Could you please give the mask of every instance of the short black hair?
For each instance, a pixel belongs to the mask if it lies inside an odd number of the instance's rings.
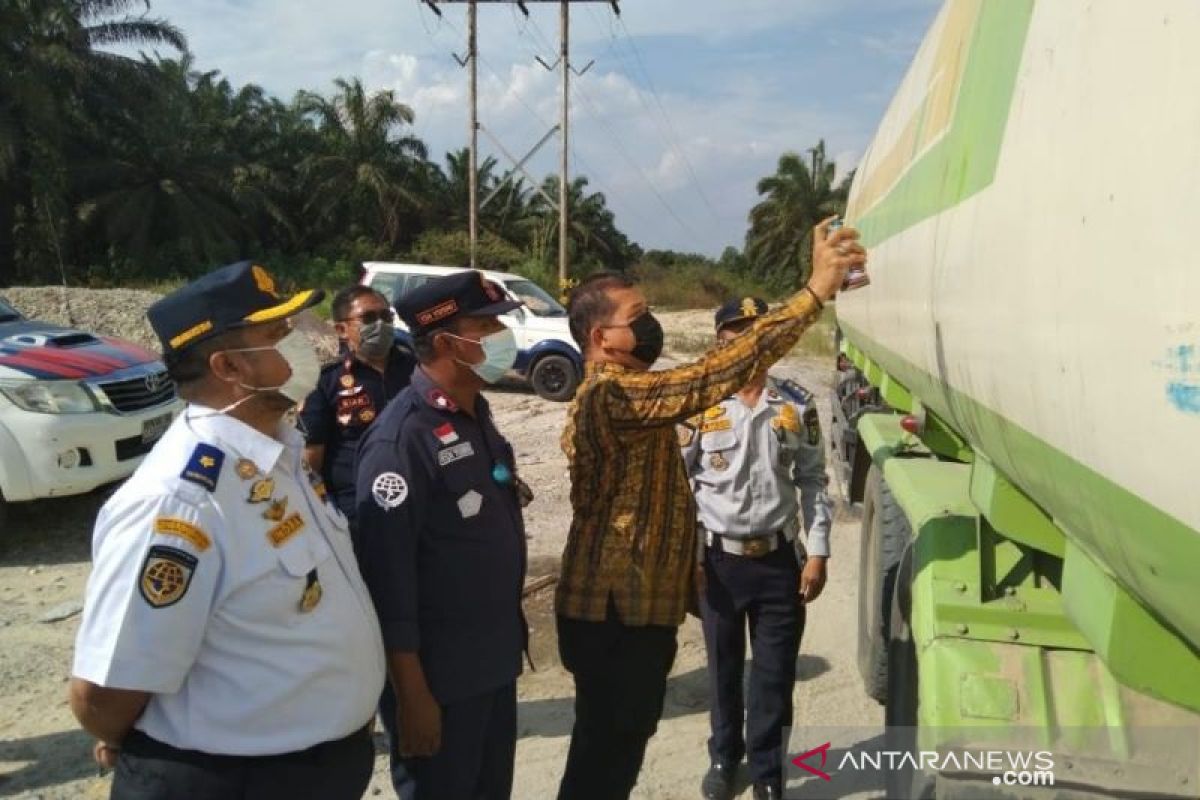
[[[381,299],[390,306],[390,301],[383,293],[369,286],[356,284],[341,289],[335,294],[331,303],[331,311],[332,319],[336,322],[342,322],[347,319],[353,302],[360,297],[368,295],[375,295]]]
[[[434,360],[436,356],[433,340],[438,333],[458,333],[457,320],[451,320],[450,322],[412,337],[412,350],[419,363],[427,364]]]
[[[241,347],[244,343],[243,327],[225,332],[179,351],[173,351],[163,356],[169,378],[174,382],[181,397],[188,399],[193,387],[210,374],[209,360],[213,354],[222,350]]]
[[[625,289],[634,287],[637,281],[624,273],[613,271],[602,271],[590,275],[571,291],[568,303],[568,318],[570,332],[582,352],[587,350],[589,332],[596,324],[609,318],[617,308],[607,292],[612,289]]]

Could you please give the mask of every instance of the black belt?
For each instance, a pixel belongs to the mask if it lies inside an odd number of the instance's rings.
[[[178,748],[156,739],[137,729],[131,730],[122,743],[121,750],[130,755],[180,762],[203,768],[232,767],[241,765],[273,763],[317,763],[331,751],[359,739],[370,740],[370,723],[340,739],[325,741],[304,749],[280,754],[258,755],[236,755],[214,754],[201,751]]]

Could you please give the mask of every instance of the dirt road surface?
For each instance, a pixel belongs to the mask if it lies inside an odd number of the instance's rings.
[[[0,797],[58,800],[107,797],[110,777],[99,777],[90,757],[91,740],[77,728],[64,700],[83,589],[89,569],[91,525],[106,495],[102,492],[81,497],[14,506],[0,538]],[[879,725],[882,710],[863,694],[855,666],[856,570],[860,520],[856,511],[839,507],[832,538],[834,554],[824,595],[810,608],[795,688],[797,724]],[[490,393],[499,427],[514,444],[523,476],[538,494],[527,512],[531,579],[555,573],[569,519],[567,466],[558,444],[566,406],[543,401],[522,388],[506,388]],[[521,676],[515,798],[535,800],[554,797],[563,766],[573,718],[571,677],[559,666],[553,632],[552,587],[528,599],[536,671]],[[707,766],[708,690],[702,635],[698,623],[690,617],[681,630],[678,656],[669,681],[663,721],[651,743],[634,797],[657,800],[699,798],[698,784]],[[794,378],[817,394],[822,417],[828,431],[829,360],[795,357],[780,364],[774,373]],[[708,334],[709,312],[663,314],[669,341],[693,340]],[[392,797],[381,740],[376,738],[380,753],[368,797]],[[740,798],[751,794],[743,779]]]

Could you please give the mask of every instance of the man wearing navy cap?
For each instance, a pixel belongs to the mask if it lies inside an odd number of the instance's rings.
[[[398,702],[400,749],[415,780],[417,800],[498,799],[511,796],[516,736],[516,682],[528,633],[520,607],[526,563],[525,535],[521,507],[531,497],[517,476],[513,450],[496,429],[481,389],[502,377],[513,365],[517,350],[513,334],[497,318],[517,306],[474,270],[434,279],[399,300],[397,311],[410,330],[419,364],[408,387],[389,404],[361,441],[356,467],[359,561],[380,618],[389,672]]]
[[[677,426],[683,458],[695,496],[698,521],[701,613],[708,658],[711,694],[710,768],[700,788],[705,800],[728,800],[734,796],[735,774],[743,755],[748,757],[755,800],[782,798],[783,729],[792,724],[795,672],[807,604],[816,600],[824,585],[832,517],[821,434],[813,395],[793,381],[770,376],[764,366],[738,392]],[[729,345],[769,311],[760,298],[748,297],[727,302],[715,314],[716,339],[721,347]],[[748,621],[752,654],[748,697],[742,692]]]
[[[384,682],[383,650],[377,618],[355,560],[346,522],[302,459],[303,439],[284,415],[312,389],[319,368],[312,345],[291,325],[291,317],[323,299],[320,292],[306,291],[285,299],[264,266],[242,261],[215,271],[156,302],[148,313],[173,380],[189,404],[131,477],[102,508],[94,530],[93,561],[75,653],[69,703],[83,727],[97,738],[95,760],[115,769],[112,797],[121,800],[318,797],[339,800],[359,799],[369,782],[374,759],[368,726]]]

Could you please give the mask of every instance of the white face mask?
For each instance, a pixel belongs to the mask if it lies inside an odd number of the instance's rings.
[[[282,384],[275,386],[256,387],[239,382],[240,387],[256,392],[275,392],[284,396],[297,405],[301,403],[317,388],[320,372],[320,363],[315,350],[309,341],[300,331],[293,329],[274,346],[230,349],[226,352],[247,352],[276,350],[288,365],[291,373],[288,379]]]

